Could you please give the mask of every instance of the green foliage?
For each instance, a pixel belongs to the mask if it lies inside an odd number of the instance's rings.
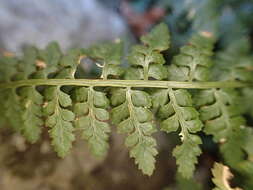
[[[161,53],[161,52],[169,48],[170,42],[170,38],[168,29],[165,24],[161,24],[156,27],[148,34],[142,37],[141,41],[144,45],[137,45],[133,47],[128,58],[129,64],[133,66],[126,70],[125,79],[141,79],[148,80],[149,77],[159,80],[166,78],[167,74],[166,68],[162,65],[166,62]]]
[[[11,127],[16,131],[19,132],[21,131],[20,126],[19,126],[21,122],[21,116],[22,110],[19,102],[19,98],[16,93],[15,89],[7,89],[5,90],[0,90],[1,95],[0,96],[0,104],[1,102],[0,113],[0,124],[2,125],[4,124],[6,119],[8,119]],[[14,76],[17,71],[17,69],[18,59],[13,57],[1,57],[0,60],[0,81],[3,82],[9,82]]]
[[[181,174],[182,172],[183,177],[188,178],[192,177],[193,173],[195,169],[195,165],[198,161],[197,160],[197,156],[199,156],[202,152],[199,146],[202,142],[200,138],[198,136],[189,134],[186,137],[185,135],[185,139],[182,143],[182,145],[176,147],[173,152],[173,156],[175,156],[177,160],[177,165],[179,166],[178,170]]]
[[[44,123],[42,117],[42,112],[43,96],[37,91],[35,87],[23,87],[20,93],[21,100],[23,109],[22,116],[22,120],[23,125],[22,130],[23,134],[26,138],[26,139],[32,143],[36,142],[39,138],[41,133],[41,128]]]
[[[110,128],[107,122],[109,119],[109,112],[105,109],[109,107],[109,102],[107,98],[104,93],[96,91],[91,87],[87,88],[82,87],[75,90],[74,95],[75,104],[73,110],[76,115],[76,119],[75,124],[77,129],[82,131],[82,137],[88,141],[89,148],[94,155],[95,156],[100,158],[104,158],[106,154],[109,147],[108,140],[109,136]]]
[[[113,91],[111,99],[112,105],[115,106],[112,110],[112,123],[118,125],[118,131],[121,133],[125,133],[128,135],[125,141],[125,145],[130,148],[130,157],[135,158],[135,163],[138,164],[138,168],[145,174],[152,175],[155,167],[155,157],[158,153],[156,149],[156,140],[150,136],[157,130],[152,122],[153,119],[152,112],[147,109],[151,107],[151,99],[149,95],[142,91],[134,90],[128,89],[118,89]]]
[[[57,65],[59,62],[62,54],[59,45],[55,42],[50,42],[52,43],[48,44],[46,48],[42,50],[38,50],[37,59],[41,61],[42,65],[38,65],[39,69],[38,73],[37,73],[35,78],[47,78],[50,73],[53,73],[57,71]]]
[[[226,163],[235,168],[237,168],[238,164],[243,160],[245,155],[244,150],[245,144],[244,137],[248,133],[247,128],[245,131],[246,119],[241,115],[246,112],[250,113],[251,105],[250,97],[251,89],[243,89],[243,97],[239,90],[233,89],[215,89],[205,90],[195,95],[195,104],[199,109],[201,116],[201,120],[205,122],[205,128],[204,130],[206,134],[213,135],[214,140],[221,143],[220,150],[224,157]],[[213,70],[213,79],[225,81],[252,81],[252,74],[250,70],[253,64],[253,58],[247,55],[249,51],[249,45],[245,39],[243,39],[233,43],[225,51],[218,53],[215,66]],[[246,101],[244,102],[250,106],[241,105],[241,101]]]
[[[172,64],[168,69],[169,73],[169,79],[171,80],[182,81],[207,81],[209,78],[209,71],[210,67],[212,64],[211,58],[209,57],[213,55],[212,51],[214,42],[214,38],[212,33],[206,32],[202,32],[192,37],[187,45],[183,46],[180,50],[180,54],[174,57]]]
[[[12,77],[16,74],[17,70],[18,59],[14,57],[0,57],[0,81],[2,82],[6,82],[11,81]]]
[[[85,54],[89,57],[101,63],[102,64],[101,67],[103,68],[103,72],[102,73],[101,78],[106,79],[109,77],[107,76],[118,76],[122,74],[123,74],[123,69],[120,67],[118,66],[122,63],[121,62],[123,51],[123,44],[119,39],[117,42],[117,40],[113,43],[105,43],[97,45],[95,45],[84,51]]]
[[[229,164],[234,165],[243,158],[244,153],[243,152],[244,143],[241,140],[244,136],[242,128],[245,124],[245,120],[242,116],[237,92],[233,89],[213,89],[202,91],[196,98],[196,102],[197,106],[200,106],[201,119],[205,122],[205,128],[204,130],[206,134],[213,135],[214,141],[222,143],[221,147],[220,147],[225,159]]]
[[[191,95],[188,91],[179,89],[180,90],[167,89],[169,90],[158,90],[153,95],[153,104],[156,110],[158,109],[158,117],[162,118],[161,125],[161,130],[168,132],[168,133],[177,131],[180,126],[181,130],[179,134],[181,138],[182,144],[174,149],[173,154],[177,159],[177,164],[179,167],[179,171],[184,177],[189,178],[192,176],[197,162],[197,156],[201,155],[201,150],[199,146],[202,142],[200,138],[192,134],[201,130],[203,125],[199,118],[199,114],[193,105]],[[193,36],[188,45],[181,48],[180,54],[174,57],[172,63],[168,68],[169,73],[168,74],[170,80],[185,81],[206,81],[208,78],[209,68],[212,63],[210,56],[212,55],[212,51],[214,40],[211,33],[204,32],[194,36]]]
[[[73,134],[74,127],[73,126],[72,121],[74,120],[75,116],[73,112],[66,108],[72,105],[72,100],[71,100],[69,95],[63,92],[60,88],[61,87],[50,87],[45,90],[45,99],[46,101],[44,110],[44,114],[47,118],[46,121],[46,125],[50,128],[49,132],[50,136],[52,139],[52,146],[53,144],[55,150],[60,157],[64,157],[69,151],[75,138]]]
[[[17,94],[16,93],[15,89],[9,89],[3,93],[6,93],[6,100],[3,102],[4,104],[2,109],[5,109],[5,116],[8,120],[10,125],[16,132],[20,132],[22,130],[20,126],[20,125],[22,122],[22,108],[20,104],[20,100]]]
[[[153,94],[153,105],[161,107],[158,112],[158,116],[162,119],[161,124],[161,130],[168,133],[177,131],[180,126],[180,131],[179,135],[181,139],[182,143],[181,145],[176,147],[173,152],[173,156],[175,156],[179,167],[179,171],[184,177],[188,178],[192,176],[195,166],[194,166],[197,162],[197,158],[201,153],[199,146],[202,143],[200,138],[192,134],[201,130],[203,125],[199,118],[199,114],[193,106],[191,96],[186,90],[178,89],[180,90],[167,89],[169,90],[160,90]]]
[[[216,62],[214,70],[213,75],[214,80],[233,81],[237,80],[242,81],[253,81],[253,77],[252,73],[253,67],[253,57],[250,53],[250,48],[249,39],[243,38],[235,41],[228,47],[225,50],[218,53],[215,62]]]
[[[18,65],[18,76],[15,77],[19,79],[19,80],[26,79],[28,79],[30,75],[36,71],[36,64],[35,64],[37,57],[37,50],[35,48],[31,47],[28,47],[24,49],[23,58],[21,61],[22,63]]]
[[[129,149],[130,155],[143,173],[150,176],[155,170],[155,158],[158,153],[156,140],[153,136],[157,129],[167,133],[173,132],[179,136],[181,141],[174,149],[172,154],[176,159],[179,173],[185,183],[191,182],[199,156],[202,151],[199,145],[203,144],[198,132],[202,131],[207,135],[212,135],[215,142],[218,143],[224,160],[228,165],[245,177],[245,187],[252,187],[253,149],[252,139],[253,135],[252,128],[247,127],[247,121],[243,116],[252,117],[252,88],[247,88],[252,80],[252,57],[248,55],[249,49],[243,40],[233,45],[223,52],[219,53],[213,62],[212,51],[215,40],[211,33],[203,32],[193,35],[188,44],[182,47],[179,54],[174,57],[171,64],[167,65],[162,53],[170,47],[170,38],[168,29],[165,24],[160,24],[149,33],[141,38],[142,45],[134,45],[128,57],[129,64],[127,68],[120,66],[122,59],[122,42],[106,43],[83,50],[79,49],[72,49],[63,54],[56,42],[51,43],[44,49],[39,49],[32,47],[24,49],[23,57],[7,56],[0,57],[0,127],[9,126],[17,132],[22,134],[30,143],[38,142],[44,126],[48,127],[53,147],[60,157],[65,157],[70,150],[75,139],[75,132],[80,131],[82,137],[87,143],[92,154],[99,158],[105,158],[109,148],[110,123],[117,126],[118,132],[126,135],[125,144]],[[102,65],[102,80],[74,79],[81,57],[88,57]],[[224,181],[220,181],[220,177],[224,174],[224,166],[216,164],[213,172],[217,189],[224,190]],[[121,80],[108,80],[108,78],[116,78]],[[215,81],[209,84],[208,80]],[[190,88],[195,90],[186,90]]]

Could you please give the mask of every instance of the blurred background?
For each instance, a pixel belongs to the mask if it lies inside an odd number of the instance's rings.
[[[126,51],[131,44],[138,43],[139,37],[147,32],[155,25],[164,21],[169,27],[172,38],[172,47],[165,55],[168,59],[178,51],[180,46],[184,45],[193,33],[203,30],[213,32],[217,39],[215,49],[216,53],[225,51],[232,47],[236,50],[245,48],[248,50],[243,52],[246,57],[253,54],[252,48],[253,40],[253,0],[77,0],[73,1],[67,0],[0,0],[0,52],[9,51],[19,55],[24,46],[33,45],[42,48],[52,41],[58,41],[63,50],[73,47],[87,47],[95,43],[120,38],[125,41]],[[23,137],[5,129],[0,129],[0,190],[117,190],[163,190],[167,189],[190,190],[205,189],[212,189],[210,169],[214,161],[219,160],[218,148],[212,142],[209,137],[203,137],[203,154],[201,155],[194,180],[184,180],[176,174],[175,160],[171,154],[172,149],[178,141],[177,137],[172,135],[157,134],[159,154],[157,158],[156,170],[152,177],[143,176],[129,157],[123,141],[124,137],[116,133],[114,128],[110,141],[111,147],[106,160],[97,160],[90,155],[84,141],[76,141],[71,154],[64,159],[58,158],[51,148],[49,139],[46,132],[41,141],[33,145],[26,143]],[[228,51],[233,57],[235,52]]]

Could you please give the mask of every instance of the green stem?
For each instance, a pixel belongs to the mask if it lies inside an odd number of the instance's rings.
[[[103,80],[107,80],[107,64],[104,63],[102,71],[102,78]]]
[[[148,74],[149,67],[149,63],[145,63],[144,68],[143,66],[144,71],[143,69],[144,76],[144,80],[147,81],[149,77]]]
[[[137,87],[160,88],[177,88],[194,89],[198,89],[221,88],[231,88],[252,87],[253,83],[239,82],[234,81],[224,82],[189,82],[167,81],[158,81],[152,80],[154,81],[132,80],[111,80],[88,79],[30,79],[28,80],[23,80],[12,82],[0,83],[0,88],[15,88],[23,86],[41,86],[45,85],[52,86],[70,86],[68,85],[75,86],[85,86],[116,87]]]

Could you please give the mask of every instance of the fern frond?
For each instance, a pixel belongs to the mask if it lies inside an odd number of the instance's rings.
[[[76,74],[77,67],[80,63],[81,54],[81,50],[77,49],[70,49],[66,54],[62,55],[58,63],[58,70],[54,78],[65,79],[74,79],[75,77],[75,72]]]
[[[167,73],[166,69],[163,65],[165,61],[161,53],[163,51],[169,48],[170,38],[168,29],[165,24],[161,24],[156,27],[148,34],[141,38],[143,45],[134,45],[128,58],[129,64],[133,66],[126,71],[125,78],[128,79],[141,79],[148,80],[149,77],[159,80],[163,79],[167,77]]]
[[[34,143],[39,139],[43,126],[48,126],[53,147],[60,157],[64,157],[69,151],[75,138],[74,131],[81,131],[83,138],[87,141],[89,149],[96,157],[104,158],[109,148],[109,121],[116,125],[119,132],[126,134],[125,144],[130,150],[130,155],[143,173],[151,176],[155,168],[155,158],[158,153],[156,147],[156,141],[152,136],[156,129],[153,114],[157,114],[161,130],[167,132],[178,132],[182,143],[173,150],[180,175],[186,179],[192,177],[198,157],[201,153],[200,145],[202,142],[197,133],[201,130],[205,122],[204,133],[213,135],[214,141],[220,143],[220,149],[226,162],[244,176],[249,182],[252,178],[252,157],[253,153],[251,140],[253,136],[252,129],[246,126],[246,121],[242,114],[252,114],[252,89],[246,88],[252,86],[252,57],[248,55],[249,48],[243,41],[218,55],[214,69],[211,69],[212,61],[214,38],[211,33],[203,32],[193,36],[188,44],[181,48],[180,54],[173,58],[172,64],[166,66],[162,52],[168,49],[170,45],[170,38],[168,29],[165,24],[160,24],[149,33],[141,38],[142,45],[137,45],[133,47],[128,58],[130,66],[126,69],[120,65],[122,58],[122,43],[105,43],[100,46],[94,46],[88,49],[72,49],[65,53],[61,51],[58,44],[54,42],[49,44],[45,49],[38,49],[33,47],[25,48],[23,57],[0,57],[0,126],[9,125],[16,131],[24,135],[30,142]],[[87,57],[101,63],[103,80],[83,79],[76,79],[75,76],[81,57]],[[221,166],[215,166],[214,173],[215,178],[220,176]],[[223,190],[219,183],[215,181],[217,188]],[[132,80],[118,80],[122,77]],[[209,81],[209,76],[213,77],[213,82]],[[108,80],[108,78],[117,78],[117,80]],[[167,78],[172,81],[160,81]],[[237,88],[245,87],[243,90]],[[110,96],[110,101],[106,98]]]
[[[219,52],[216,57],[215,62],[215,67],[213,71],[213,76],[214,80],[225,81],[253,81],[253,77],[252,73],[253,69],[253,57],[250,53],[250,47],[249,40],[245,38],[243,38],[233,42],[233,43],[223,51]]]
[[[1,120],[8,119],[9,122],[12,128],[17,132],[21,132],[22,124],[22,118],[21,116],[23,111],[20,102],[20,97],[17,95],[16,88],[11,88],[13,89],[6,89],[1,91],[1,97],[2,95],[1,101],[2,111],[5,110],[2,116],[1,115]],[[0,60],[0,81],[5,82],[10,82],[14,79],[13,78],[18,71],[18,66],[19,60],[15,57],[1,57]]]
[[[205,122],[205,128],[204,130],[206,134],[211,134],[216,142],[222,143],[221,150],[224,154],[225,158],[231,165],[235,165],[235,163],[239,161],[243,156],[243,144],[240,139],[244,135],[240,133],[242,132],[241,127],[245,125],[245,119],[241,115],[241,111],[239,108],[238,93],[233,89],[212,89],[203,91],[195,98],[197,106],[200,106],[201,119]],[[233,151],[237,151],[238,154],[231,156],[231,146]]]
[[[203,32],[192,37],[187,45],[183,46],[180,50],[180,54],[174,57],[172,62],[173,64],[168,68],[169,74],[169,79],[171,80],[184,81],[207,81],[209,78],[209,74],[210,66],[212,66],[212,61],[210,58],[213,54],[212,50],[213,48],[214,42],[214,38],[211,33]]]
[[[120,67],[123,51],[123,43],[119,40],[117,40],[113,43],[104,43],[99,45],[95,45],[85,50],[84,51],[85,54],[90,58],[98,62],[102,65],[100,66],[103,68],[101,77],[105,80],[110,76],[119,76],[123,74],[123,68]]]
[[[26,139],[32,143],[35,143],[40,137],[40,136],[44,122],[42,118],[42,112],[43,96],[37,91],[35,87],[23,87],[21,90],[20,94],[20,99],[22,103],[23,108],[22,116],[23,124],[22,128],[22,132]]]
[[[199,113],[193,106],[191,95],[187,90],[179,90],[169,89],[167,90],[157,90],[153,95],[153,105],[155,110],[158,110],[158,116],[162,119],[161,126],[161,130],[165,131],[168,133],[175,131],[180,127],[181,130],[180,135],[182,141],[182,145],[178,146],[174,149],[173,154],[177,159],[177,163],[179,167],[179,171],[183,177],[190,178],[193,174],[197,162],[197,158],[201,153],[199,146],[202,142],[200,138],[192,134],[201,130],[203,125],[199,118]],[[168,67],[169,75],[169,79],[181,81],[204,81],[208,79],[209,68],[212,64],[210,57],[212,54],[214,39],[209,33],[200,33],[199,35],[193,36],[188,45],[181,48],[180,54],[174,57],[172,65]],[[186,163],[185,156],[190,155],[189,159]]]
[[[25,87],[21,87],[19,90],[19,95],[20,105],[22,108],[22,121],[20,124],[22,127],[21,132],[26,138],[29,142],[34,143],[40,138],[41,130],[42,126],[44,122],[42,118],[42,112],[43,96],[37,91],[35,86],[29,86]],[[36,48],[32,47],[26,47],[24,50],[23,55],[23,59],[20,60],[18,66],[18,71],[16,77],[15,75],[15,79],[24,80],[25,80],[33,78],[33,73],[34,75],[37,71],[36,63],[38,56],[38,51]]]
[[[37,66],[40,70],[36,75],[35,79],[36,78],[48,78],[48,75],[57,71],[58,69],[58,67],[57,66],[61,58],[62,54],[62,53],[59,46],[56,42],[52,42],[48,44],[45,49],[41,50],[38,51],[38,60],[40,61],[38,65]]]
[[[19,80],[27,79],[31,76],[30,75],[36,72],[36,65],[37,55],[38,57],[37,49],[33,47],[26,47],[23,51],[23,57],[20,61],[19,59],[18,70],[17,75],[14,77]]]
[[[44,115],[47,117],[46,124],[50,129],[49,132],[50,136],[52,139],[52,146],[53,144],[55,150],[60,157],[64,157],[69,152],[73,142],[75,138],[73,133],[74,129],[72,122],[73,121],[74,121],[75,116],[73,112],[66,108],[72,105],[72,101],[69,95],[65,93],[61,90],[59,86],[57,87],[48,87],[45,91],[45,99],[46,101],[44,111]]]
[[[246,189],[252,189],[253,187],[253,182],[252,184],[253,176],[253,140],[252,142],[253,136],[253,129],[248,127],[244,127],[243,129],[242,127],[243,133],[243,138],[239,140],[242,141],[242,139],[244,143],[243,146],[244,150],[247,155],[243,155],[247,158],[238,163],[236,169],[243,177],[243,184],[244,184],[243,188]]]
[[[0,81],[3,82],[9,82],[11,81],[13,77],[17,72],[18,59],[15,57],[0,57]]]
[[[126,146],[130,148],[130,157],[133,157],[140,170],[145,174],[151,176],[155,168],[155,157],[158,153],[156,149],[156,143],[155,139],[151,136],[156,130],[152,121],[152,113],[148,109],[151,105],[151,100],[148,94],[142,91],[128,89],[118,89],[113,91],[111,101],[113,106],[116,106],[112,110],[112,123],[117,125],[119,133],[125,133],[128,135],[125,141]]]
[[[200,138],[196,135],[188,134],[186,136],[185,134],[185,139],[182,143],[181,145],[177,145],[175,149],[173,151],[173,155],[177,160],[176,162],[178,166],[178,170],[182,175],[184,177],[189,179],[189,178],[193,176],[193,173],[195,169],[195,164],[199,163],[197,158],[202,152],[199,146],[202,142]]]
[[[51,67],[56,66],[59,61],[60,58],[62,54],[61,50],[58,43],[56,42],[52,42],[48,44],[45,49],[40,51],[39,53],[40,57],[41,58],[48,64],[48,68]]]
[[[49,133],[52,139],[52,143],[56,151],[60,157],[64,157],[69,151],[72,146],[72,143],[75,139],[73,132],[74,131],[73,122],[75,118],[75,114],[67,107],[72,107],[72,101],[69,94],[66,93],[61,90],[60,86],[52,87],[47,87],[44,92],[45,96],[46,104],[45,109],[45,115],[47,116],[46,125],[51,128],[49,131]],[[66,55],[62,55],[60,50],[57,44],[53,43],[47,47],[48,50],[52,48],[55,52],[54,57],[46,51],[45,53],[47,62],[46,63],[46,70],[49,65],[49,67],[46,73],[55,72],[53,77],[63,79],[74,78],[75,73],[77,67],[79,63],[80,54],[80,50],[72,50],[68,51]]]
[[[20,103],[20,97],[17,95],[16,90],[17,89],[9,89],[4,92],[8,94],[6,97],[8,98],[5,100],[4,107],[5,111],[5,115],[9,122],[12,128],[17,132],[21,132],[22,128],[22,114],[23,112],[22,107]]]
[[[215,141],[221,143],[220,149],[224,157],[226,162],[233,167],[237,167],[238,163],[242,161],[244,157],[244,151],[243,149],[245,141],[243,139],[245,132],[244,128],[245,120],[242,116],[245,108],[241,106],[241,98],[239,98],[239,93],[234,89],[212,89],[203,91],[196,95],[195,102],[198,108],[200,107],[201,118],[205,123],[205,133],[213,135]],[[213,77],[217,80],[234,81],[238,80],[245,81],[250,81],[252,77],[252,74],[250,70],[252,62],[251,62],[249,57],[245,57],[245,52],[248,48],[242,48],[245,44],[243,39],[241,42],[233,44],[224,52],[219,54],[215,65]]]
[[[108,143],[110,128],[107,121],[109,120],[109,112],[105,109],[109,107],[109,102],[107,98],[104,93],[97,91],[91,87],[88,88],[83,87],[76,89],[73,95],[75,100],[74,111],[76,115],[76,119],[75,123],[76,129],[82,131],[82,137],[87,140],[89,148],[93,155],[99,158],[103,158],[105,157],[109,147],[109,143]]]
[[[177,90],[170,89],[166,90],[160,90],[153,94],[153,105],[160,105],[161,107],[158,112],[158,116],[162,119],[161,124],[161,130],[168,133],[177,131],[180,127],[180,134],[182,145],[178,146],[174,149],[173,154],[177,159],[177,163],[179,166],[179,171],[184,177],[188,178],[192,176],[197,162],[197,158],[201,153],[199,146],[202,143],[200,138],[192,134],[201,130],[203,125],[199,118],[199,114],[193,106],[191,96],[186,90]],[[189,155],[186,157],[184,156]]]

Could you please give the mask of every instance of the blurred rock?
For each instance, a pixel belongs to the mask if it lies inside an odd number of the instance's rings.
[[[96,0],[77,0],[73,1],[65,0],[45,0],[41,1],[33,0],[4,0],[0,2],[0,46],[10,51],[18,52],[22,46],[26,44],[31,44],[42,48],[49,42],[54,40],[58,41],[63,49],[66,49],[73,46],[77,47],[86,47],[98,41],[115,39],[123,34],[126,28],[122,18],[115,11],[104,6]],[[113,3],[109,6],[113,8]]]

